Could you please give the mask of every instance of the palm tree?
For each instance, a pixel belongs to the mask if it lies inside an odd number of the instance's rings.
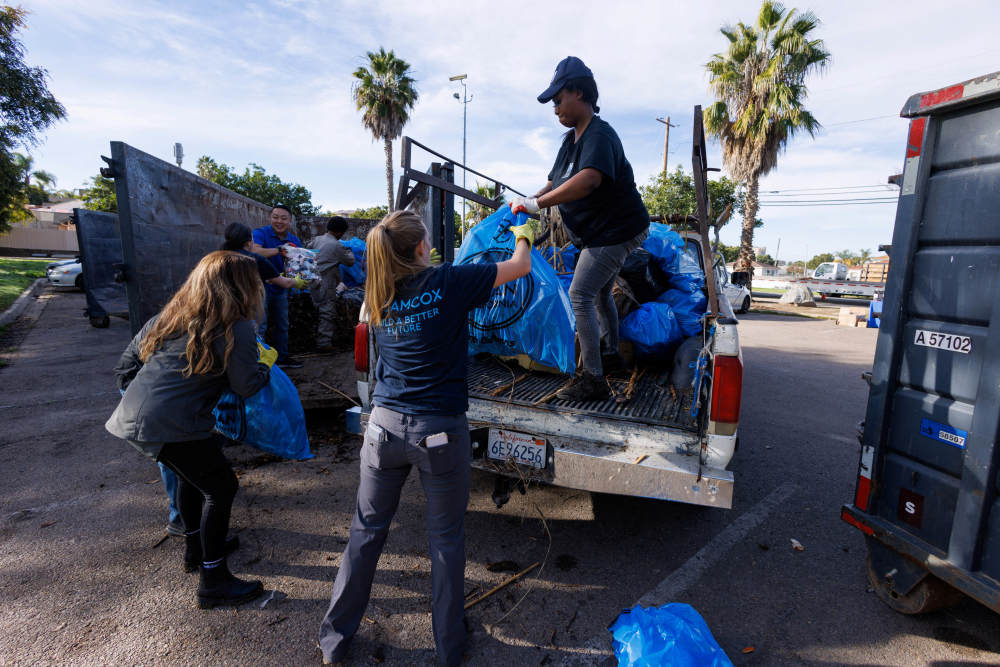
[[[462,231],[463,239],[466,230],[470,229],[483,219],[494,213],[495,209],[472,201],[467,201],[468,206]],[[497,196],[495,185],[488,185],[477,182],[474,189],[475,193],[488,199],[495,200]],[[502,194],[500,200],[501,206],[505,198]]]
[[[859,264],[864,264],[868,262],[871,258],[871,249],[861,249],[858,253]]]
[[[808,73],[826,68],[831,58],[822,40],[809,37],[820,21],[812,12],[798,13],[796,9],[787,10],[778,1],[764,0],[755,25],[740,24],[722,27],[721,32],[729,41],[728,51],[714,55],[706,66],[710,76],[710,87],[718,100],[704,111],[705,128],[721,140],[724,165],[735,180],[746,184],[746,197],[743,208],[743,227],[738,264],[747,265],[753,255],[753,235],[759,204],[759,179],[776,167],[778,154],[790,139],[803,129],[813,135],[821,125],[803,105],[808,92],[804,82]]]
[[[362,112],[362,123],[372,134],[374,140],[383,139],[385,146],[388,206],[390,211],[394,210],[393,191],[392,140],[401,136],[403,128],[418,97],[414,79],[408,75],[409,64],[395,56],[394,52],[380,47],[379,52],[367,52],[368,67],[359,67],[353,74],[356,80],[352,87],[352,94],[358,110]]]

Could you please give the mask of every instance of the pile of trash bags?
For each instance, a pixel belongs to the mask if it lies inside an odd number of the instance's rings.
[[[537,249],[532,249],[532,270],[527,276],[493,289],[488,301],[471,312],[468,321],[470,355],[485,352],[502,356],[526,355],[534,361],[572,375],[576,370],[575,349],[575,320],[567,292],[555,270]],[[513,255],[516,240],[509,228],[526,222],[526,214],[513,214],[509,206],[504,206],[472,228],[465,238],[455,258],[455,265],[505,261]]]
[[[654,360],[669,360],[681,340],[702,333],[702,317],[706,311],[705,276],[696,259],[686,252],[684,239],[665,224],[650,223],[649,235],[641,247],[629,255],[620,274],[619,291],[631,292],[632,308],[620,308],[626,311],[620,322],[620,337],[633,343],[639,356]]]

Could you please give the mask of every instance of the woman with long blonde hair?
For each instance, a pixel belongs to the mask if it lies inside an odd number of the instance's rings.
[[[438,662],[449,665],[461,663],[466,637],[464,622],[464,515],[469,495],[471,447],[467,419],[468,400],[466,379],[468,312],[488,299],[493,288],[526,275],[531,269],[530,248],[535,236],[534,222],[510,228],[516,238],[514,256],[500,263],[431,266],[428,233],[418,214],[401,210],[387,215],[367,236],[368,269],[365,302],[378,353],[372,409],[362,448],[356,512],[334,585],[329,609],[321,624],[319,642],[325,663],[342,660],[366,610],[377,563],[411,466],[418,467],[427,505],[427,526],[432,562],[432,619]]]
[[[189,572],[200,570],[198,605],[206,609],[222,604],[237,604],[254,598],[263,591],[262,582],[239,580],[229,572],[225,554],[235,546],[226,540],[232,503],[239,483],[221,449],[219,436],[215,435],[213,409],[227,388],[247,398],[267,384],[276,353],[260,354],[252,321],[262,309],[264,291],[254,259],[234,252],[216,251],[203,258],[161,312],[149,320],[128,346],[115,369],[118,385],[124,395],[105,428],[172,470],[178,478],[177,498],[186,541],[184,569]]]

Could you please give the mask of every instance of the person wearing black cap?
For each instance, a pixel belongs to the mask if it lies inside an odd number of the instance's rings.
[[[580,251],[569,293],[576,319],[581,352],[581,366],[574,381],[559,393],[559,399],[579,401],[606,398],[610,392],[602,374],[621,368],[623,363],[618,351],[618,315],[611,293],[614,282],[628,254],[640,246],[648,232],[649,216],[636,187],[632,168],[626,157],[619,137],[609,124],[596,115],[599,111],[597,85],[591,70],[578,58],[571,56],[560,61],[549,87],[536,98],[542,103],[554,101],[554,111],[562,125],[571,128],[565,135],[546,184],[534,197],[513,198],[511,209],[535,213],[544,208],[557,205],[570,238]]]

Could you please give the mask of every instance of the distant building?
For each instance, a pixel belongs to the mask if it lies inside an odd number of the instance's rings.
[[[754,261],[753,260],[752,265],[754,272],[754,277],[771,277],[779,275],[780,271],[778,267],[768,264],[764,264]],[[734,268],[735,262],[730,262],[726,264],[727,270],[731,273],[735,270]]]
[[[83,208],[85,203],[81,200],[76,198],[52,202],[37,206],[27,206],[35,221],[26,223],[25,227],[40,229],[66,228],[72,224],[70,219],[74,208]]]

